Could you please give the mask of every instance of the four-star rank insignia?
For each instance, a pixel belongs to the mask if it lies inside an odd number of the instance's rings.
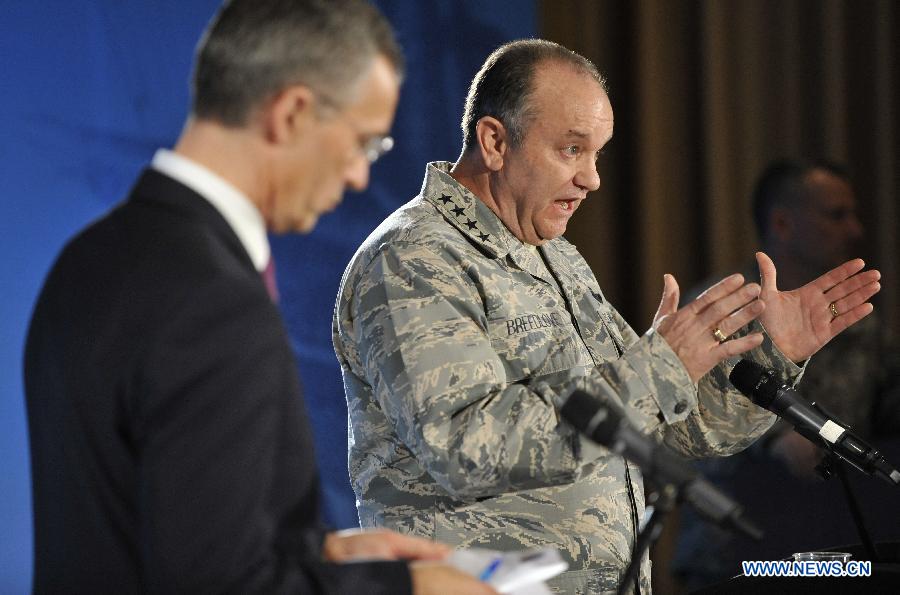
[[[449,210],[453,212],[457,219],[462,219],[465,213],[465,208],[456,204],[451,196],[446,193],[441,193],[439,199],[445,207],[450,204],[455,205]],[[484,233],[478,229],[477,221],[465,216],[465,222],[460,222],[470,230],[476,232],[481,241],[486,242],[489,240],[490,234]]]

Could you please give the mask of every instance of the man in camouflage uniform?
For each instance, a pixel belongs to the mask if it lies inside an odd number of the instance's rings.
[[[626,411],[634,424],[688,455],[724,454],[744,448],[770,426],[774,418],[728,388],[726,359],[750,350],[749,357],[795,380],[802,370],[792,362],[805,360],[826,340],[867,313],[877,272],[859,273],[862,262],[851,263],[790,296],[776,291],[772,263],[762,255],[766,276],[762,289],[735,276],[722,281],[691,306],[677,310],[678,284],[667,274],[662,302],[651,329],[640,338],[606,301],[590,269],[574,247],[559,237],[581,200],[599,185],[595,156],[612,135],[612,112],[600,74],[589,61],[553,43],[533,40],[509,44],[492,53],[472,84],[464,118],[464,149],[458,163],[429,163],[421,194],[388,218],[364,243],[346,270],[336,307],[333,338],[344,376],[350,419],[350,472],[362,526],[384,526],[457,544],[506,550],[546,546],[558,547],[571,569],[550,584],[563,593],[595,593],[614,590],[629,560],[644,504],[639,470],[619,457],[585,442],[559,418],[558,408],[572,388],[579,387]],[[649,593],[649,561],[643,560],[638,591]],[[844,317],[832,320],[827,304],[837,298]],[[754,318],[767,315],[765,335]],[[712,331],[734,338],[720,341]]]

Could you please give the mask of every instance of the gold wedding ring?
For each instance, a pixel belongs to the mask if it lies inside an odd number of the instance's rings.
[[[720,328],[717,327],[713,329],[712,333],[715,339],[720,343],[725,342],[728,338],[722,331]]]
[[[831,302],[829,305],[829,309],[831,313],[833,318],[837,318],[840,315],[836,307],[835,302]]]

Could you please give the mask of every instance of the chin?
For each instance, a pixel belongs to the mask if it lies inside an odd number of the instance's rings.
[[[566,229],[564,226],[561,228],[556,228],[545,230],[540,231],[538,235],[541,243],[555,239],[562,236],[565,233]]]
[[[304,234],[312,232],[318,221],[318,215],[310,215],[297,221],[292,230],[296,233],[300,233]]]

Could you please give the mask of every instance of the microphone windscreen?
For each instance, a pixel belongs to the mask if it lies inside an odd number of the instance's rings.
[[[595,442],[608,447],[615,441],[617,433],[622,425],[623,417],[604,403],[583,390],[575,390],[569,396],[560,410],[560,415],[577,429],[592,438]]]
[[[586,431],[591,420],[596,413],[598,404],[589,394],[581,390],[574,390],[568,397],[560,410],[561,416],[577,429],[582,432]]]
[[[735,366],[729,376],[731,383],[740,391],[755,403],[765,408],[769,407],[777,395],[778,383],[770,371],[753,361],[742,359]]]
[[[592,433],[596,442],[613,449],[614,445],[618,439],[619,432],[625,424],[623,417],[604,405],[604,415],[594,422],[595,428]]]
[[[734,386],[743,393],[748,396],[752,396],[757,384],[764,374],[766,370],[762,366],[752,361],[741,359],[734,367],[729,376],[729,379]]]

